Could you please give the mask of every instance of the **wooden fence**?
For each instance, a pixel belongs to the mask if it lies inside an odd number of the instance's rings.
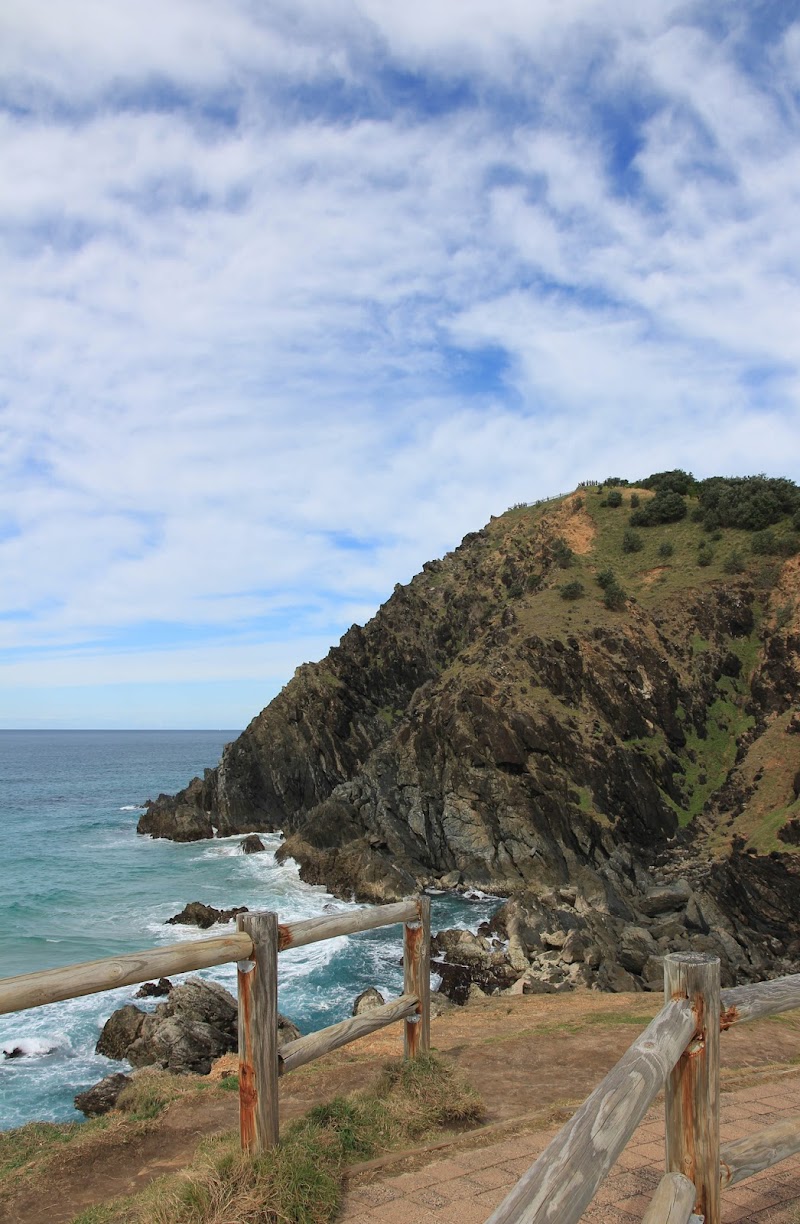
[[[0,980],[0,1015],[141,982],[157,977],[211,967],[233,961],[237,962],[240,1128],[243,1149],[260,1152],[278,1142],[278,1081],[281,1074],[395,1022],[404,1020],[404,1051],[409,1058],[430,1049],[430,899],[421,896],[402,902],[284,924],[272,912],[248,912],[237,915],[237,932],[106,959]],[[278,1047],[277,1034],[278,955],[283,950],[398,923],[404,923],[404,993],[392,1002]]]
[[[576,1224],[660,1090],[665,1089],[667,1170],[645,1215],[643,1224],[720,1224],[720,1192],[800,1151],[800,1117],[776,1124],[746,1138],[721,1144],[719,1125],[719,1033],[741,1022],[758,1019],[800,1006],[800,975],[720,991],[720,960],[708,955],[688,953],[665,956],[665,1006],[546,1148],[488,1220],[489,1224]]]

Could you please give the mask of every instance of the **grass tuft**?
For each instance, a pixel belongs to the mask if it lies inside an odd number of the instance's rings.
[[[179,1176],[160,1180],[136,1197],[99,1207],[77,1218],[74,1224],[331,1224],[340,1206],[345,1166],[406,1144],[435,1130],[465,1127],[480,1120],[485,1110],[477,1094],[464,1083],[452,1067],[432,1054],[412,1060],[396,1060],[385,1067],[374,1089],[351,1094],[312,1108],[305,1116],[286,1128],[276,1149],[255,1158],[242,1154],[236,1132],[214,1137],[202,1144],[192,1166]]]

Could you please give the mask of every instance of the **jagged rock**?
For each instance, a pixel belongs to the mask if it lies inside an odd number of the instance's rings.
[[[173,988],[173,984],[168,978],[162,977],[156,982],[146,982],[141,985],[134,997],[138,998],[159,997],[164,997],[170,994]]]
[[[451,871],[441,876],[438,881],[438,886],[444,889],[451,890],[457,888],[462,882],[462,873],[459,871]]]
[[[265,851],[266,847],[257,834],[250,834],[242,840],[240,848],[242,852],[246,854],[260,853]]]
[[[614,993],[641,992],[642,986],[638,978],[617,964],[602,965],[598,974],[597,983],[600,989]]]
[[[369,987],[358,995],[354,1001],[351,1014],[355,1016],[359,1015],[366,1011],[370,1010],[385,1003],[383,995],[374,987]]]
[[[216,923],[226,923],[232,921],[238,913],[248,912],[248,907],[244,906],[221,910],[198,901],[194,901],[187,904],[181,912],[166,920],[166,925],[174,924],[193,925],[203,929],[208,929]]]
[[[492,963],[492,950],[488,940],[463,929],[447,929],[436,934],[431,941],[431,956],[443,956],[454,962],[477,965],[487,967]]]
[[[650,916],[681,909],[686,905],[691,896],[691,888],[686,880],[679,880],[672,884],[650,889],[642,896],[637,899],[637,906],[643,912]]]
[[[124,1073],[116,1073],[106,1077],[85,1091],[76,1095],[74,1099],[75,1108],[82,1112],[88,1117],[103,1115],[115,1107],[119,1096],[124,1088],[132,1082],[132,1078]]]
[[[136,1067],[154,1064],[177,1073],[193,1072],[207,1074],[214,1059],[237,1048],[237,1003],[231,994],[218,984],[190,978],[170,992],[167,1002],[158,1005],[153,1013],[146,1013],[130,1004],[113,1013],[103,1028],[96,1047],[97,1052],[118,1060],[125,1059]]]
[[[611,617],[590,610],[574,624],[566,607],[537,618],[537,604],[561,584],[564,532],[575,531],[591,568],[595,522],[585,508],[573,514],[561,503],[499,518],[396,591],[365,627],[353,626],[322,662],[306,665],[223,753],[219,765],[172,798],[160,795],[139,820],[141,832],[184,839],[282,829],[287,835],[277,857],[297,859],[303,879],[345,896],[376,902],[398,899],[433,881],[525,898],[525,917],[508,924],[508,971],[518,975],[545,950],[575,955],[577,929],[591,953],[595,984],[625,981],[614,969],[623,926],[652,927],[659,953],[679,948],[719,927],[746,949],[740,972],[751,975],[783,966],[785,949],[800,937],[800,855],[767,858],[734,850],[727,860],[707,862],[723,842],[719,835],[759,790],[753,755],[780,715],[793,733],[800,699],[800,635],[763,619],[756,639],[754,608],[777,594],[794,597],[796,567],[773,578],[697,573],[687,587],[629,602]],[[722,726],[738,737],[736,763],[688,830],[679,829],[675,810],[691,810],[718,766],[712,747]],[[460,962],[491,971],[476,955]],[[740,660],[755,655],[753,674]],[[658,861],[659,879],[646,867]]]
[[[132,1004],[127,1004],[114,1012],[105,1023],[95,1047],[97,1053],[118,1061],[127,1059],[129,1047],[139,1038],[146,1014]]]
[[[287,1043],[298,1039],[301,1035],[300,1030],[292,1021],[282,1014],[278,1013],[277,1021],[278,1033],[278,1048]]]
[[[706,918],[701,905],[696,896],[692,895],[687,903],[685,915],[685,924],[689,930],[705,934],[709,932],[709,924]]]
[[[619,946],[619,964],[630,973],[641,973],[650,957],[658,955],[658,946],[649,931],[642,927],[624,927]]]

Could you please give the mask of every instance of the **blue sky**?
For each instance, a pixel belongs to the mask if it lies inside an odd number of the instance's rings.
[[[0,726],[243,727],[304,661],[320,657],[353,621],[366,621],[395,586],[510,504],[570,489],[581,479],[683,466],[699,475],[763,472],[800,479],[800,241],[800,25],[793,5],[619,0],[190,0],[112,5],[103,0],[49,0],[7,0],[0,13],[0,462]]]

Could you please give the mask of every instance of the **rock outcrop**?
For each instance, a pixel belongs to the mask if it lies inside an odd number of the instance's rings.
[[[191,977],[171,991],[166,1002],[157,1005],[153,1012],[145,1012],[129,1003],[113,1013],[105,1023],[96,1046],[96,1052],[116,1061],[126,1060],[134,1067],[153,1065],[178,1074],[189,1073],[208,1074],[213,1060],[237,1049],[237,1000],[219,984]],[[299,1029],[283,1016],[279,1016],[279,1044],[300,1037]]]
[[[567,972],[613,987],[649,980],[674,921],[673,896],[652,894],[657,863],[667,886],[677,870],[690,894],[681,912],[698,914],[694,940],[716,939],[705,912],[715,906],[755,948],[780,909],[799,912],[795,839],[800,800],[793,788],[800,765],[800,628],[797,623],[800,571],[795,559],[740,561],[724,567],[625,557],[620,548],[618,522],[592,491],[542,508],[518,508],[496,519],[396,591],[366,627],[353,626],[320,663],[301,666],[290,683],[223,753],[220,763],[174,797],[158,796],[139,820],[140,832],[180,839],[256,831],[284,831],[278,858],[296,858],[304,880],[365,901],[392,901],[424,886],[476,888],[518,898],[556,894],[590,871],[603,922],[584,916],[574,935],[555,927],[540,932],[537,954],[576,968]],[[786,807],[782,842],[752,814],[775,800],[776,761],[782,761],[778,799]],[[602,933],[617,940],[613,973],[580,959],[579,944],[603,952]],[[612,560],[627,589],[609,602],[598,583]],[[681,526],[683,550],[707,542],[707,534],[688,517]],[[646,529],[651,553],[667,542],[671,524]],[[566,566],[584,594],[579,600],[561,599]],[[748,838],[759,865],[733,849],[736,837]],[[766,750],[772,737],[780,737],[780,753]],[[566,950],[544,938],[564,936]],[[766,946],[775,963],[786,953]]]
[[[166,924],[172,925],[176,924],[197,926],[201,929],[208,929],[214,924],[231,922],[238,913],[248,912],[248,907],[242,906],[221,910],[199,901],[188,902],[181,912],[166,920]]]
[[[74,1099],[75,1108],[82,1112],[88,1117],[93,1117],[105,1114],[116,1107],[118,1099],[121,1093],[132,1081],[131,1077],[123,1073],[115,1073],[106,1077],[85,1091],[76,1095]]]

